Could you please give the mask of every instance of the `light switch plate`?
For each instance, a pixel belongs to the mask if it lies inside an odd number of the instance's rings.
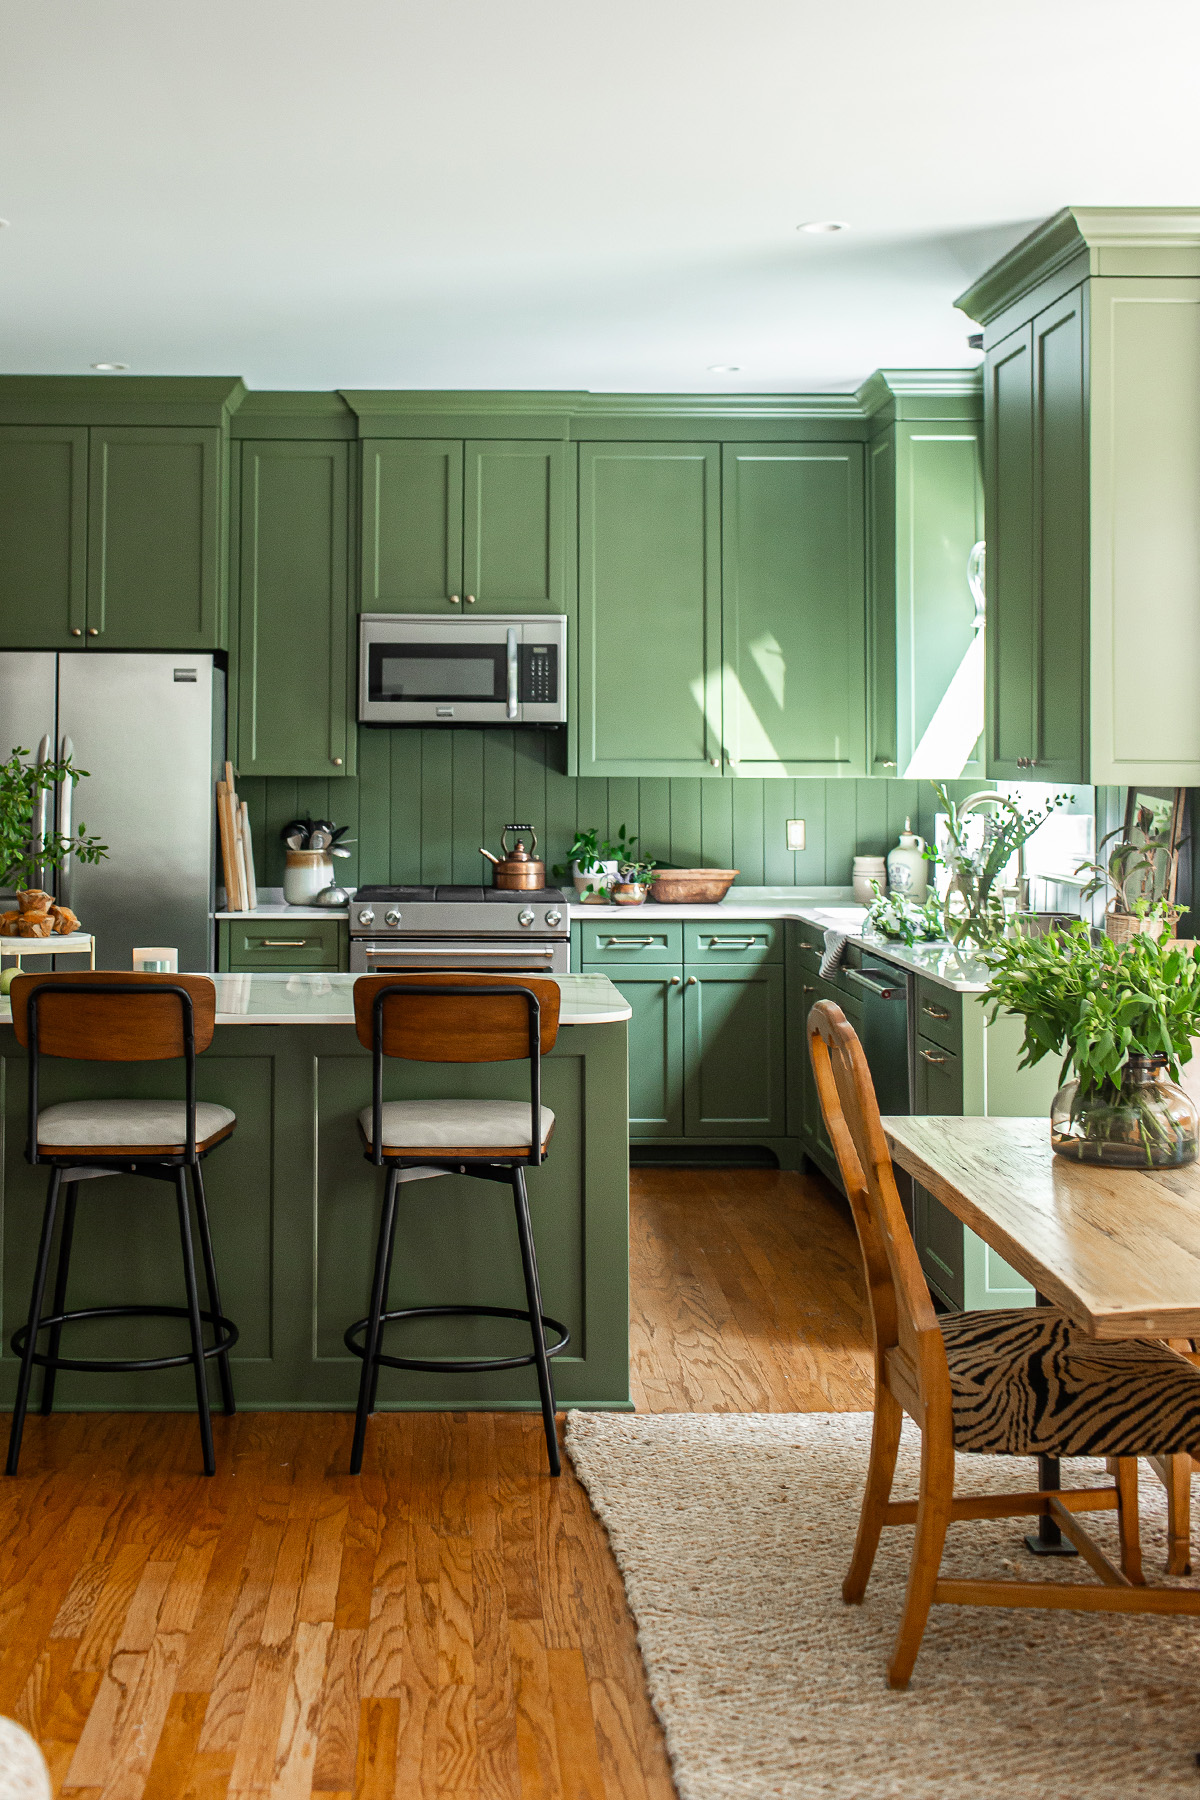
[[[805,847],[805,819],[794,819],[786,821],[786,842],[788,851],[803,851]]]

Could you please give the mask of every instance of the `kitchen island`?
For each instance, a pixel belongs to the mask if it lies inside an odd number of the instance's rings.
[[[364,1157],[356,1116],[371,1097],[371,1059],[354,1034],[351,974],[218,974],[215,1039],[198,1061],[198,1096],[233,1108],[237,1129],[203,1164],[225,1312],[241,1331],[232,1359],[238,1405],[250,1409],[354,1408],[360,1364],[344,1347],[342,1332],[366,1310],[383,1177]],[[563,995],[559,1037],[543,1066],[543,1099],[557,1117],[547,1162],[527,1175],[545,1311],[569,1324],[572,1342],[554,1364],[557,1399],[569,1406],[628,1408],[628,1004],[603,974],[557,977]],[[449,1303],[522,1307],[524,1298],[511,1198],[503,1187],[446,1175],[403,1190],[390,1297],[391,1308]],[[122,1176],[81,1186],[68,1306],[180,1302],[182,1291],[177,1223],[169,1186]],[[0,1403],[11,1403],[17,1371],[8,1340],[26,1313],[47,1173],[25,1162],[26,1068],[6,1000],[0,1004],[0,1081],[3,1085],[3,1352],[0,1356]],[[383,1369],[378,1394],[381,1409],[452,1410],[538,1407],[533,1369],[457,1376]],[[60,1373],[55,1409],[192,1410],[192,1372],[185,1368],[140,1375]],[[388,1061],[384,1097],[527,1098],[527,1064],[425,1065]],[[43,1063],[42,1103],[93,1096],[182,1096],[182,1064],[83,1064]],[[469,1357],[527,1351],[528,1328],[511,1321],[452,1319],[392,1327],[388,1343],[397,1355]],[[74,1354],[117,1358],[168,1353],[185,1345],[175,1321],[122,1319],[73,1327]]]

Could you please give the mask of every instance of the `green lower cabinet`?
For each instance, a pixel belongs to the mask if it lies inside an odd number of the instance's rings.
[[[679,969],[641,967],[609,971],[612,979],[633,1010],[629,1025],[629,1127],[631,1139],[678,1138],[684,1134],[684,1062],[682,977]]]
[[[687,1136],[777,1138],[786,1134],[784,1062],[784,971],[778,965],[762,965],[754,969],[707,967],[686,974],[684,984],[684,1123]]]
[[[291,921],[285,917],[270,920],[218,919],[218,969],[223,972],[265,972],[278,971],[328,973],[348,970],[348,921],[340,919]]]

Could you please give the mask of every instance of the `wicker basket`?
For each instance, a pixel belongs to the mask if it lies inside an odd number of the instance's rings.
[[[1105,914],[1104,931],[1113,943],[1118,945],[1130,942],[1137,935],[1148,935],[1156,939],[1162,936],[1165,922],[1160,918],[1147,918],[1118,911],[1110,907]]]

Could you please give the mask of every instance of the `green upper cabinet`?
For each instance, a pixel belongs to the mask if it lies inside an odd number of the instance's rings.
[[[464,447],[461,441],[412,439],[364,441],[362,448],[362,610],[460,612],[463,598],[463,483]]]
[[[1119,785],[1194,786],[1200,783],[1200,711],[1194,700],[1200,660],[1200,209],[1068,208],[1018,245],[956,302],[965,314],[984,325],[988,567],[989,775]]]
[[[355,773],[356,741],[351,645],[349,487],[351,444],[305,441],[243,442],[238,515],[239,624],[236,668],[238,769],[244,774],[334,778]]]
[[[579,448],[579,677],[578,684],[579,774],[612,776],[721,775],[720,454],[716,444],[584,443]]]
[[[971,589],[969,563],[974,546],[985,536],[982,461],[982,399],[978,378],[965,370],[875,377],[889,388],[881,429],[868,446],[870,698],[870,774],[887,778],[952,779],[982,777],[985,692],[983,617]]]
[[[480,611],[566,613],[564,444],[558,441],[483,441],[465,444],[463,560],[463,605]]]
[[[83,636],[86,623],[88,429],[68,426],[0,426],[0,647],[67,647]]]
[[[89,463],[87,636],[109,649],[198,649],[218,646],[223,640],[221,577],[223,534],[221,431],[213,427],[104,427],[91,429]]]
[[[731,772],[743,776],[848,776],[866,773],[866,662],[865,637],[863,451],[860,443],[725,445],[722,490],[724,689],[724,751]]]

